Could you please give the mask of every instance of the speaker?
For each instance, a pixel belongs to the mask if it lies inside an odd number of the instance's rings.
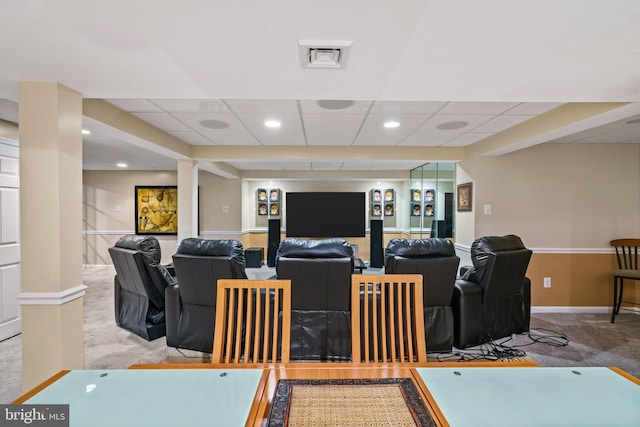
[[[444,234],[440,235],[439,233],[439,237],[444,237],[453,238],[453,224],[454,206],[454,202],[453,193],[448,192],[445,193],[444,210],[444,219],[445,227]]]
[[[375,268],[380,268],[384,266],[383,255],[383,220],[370,220],[370,267]]]
[[[275,261],[276,253],[278,249],[280,243],[280,239],[281,219],[269,219],[268,226],[268,235],[267,258],[267,265],[270,267],[275,267]]]

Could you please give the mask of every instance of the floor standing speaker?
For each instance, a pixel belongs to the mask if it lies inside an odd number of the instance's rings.
[[[267,258],[267,265],[270,267],[275,267],[275,263],[276,253],[278,249],[280,242],[280,235],[281,223],[280,219],[270,219],[268,223],[268,235]]]
[[[383,220],[370,220],[370,267],[375,268],[380,268],[384,266],[383,257]]]
[[[445,231],[443,235],[438,237],[444,237],[453,238],[453,226],[454,204],[453,193],[447,192],[445,195],[445,204],[444,215]]]

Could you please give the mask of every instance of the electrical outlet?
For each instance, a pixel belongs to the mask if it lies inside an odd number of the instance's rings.
[[[544,277],[544,282],[543,280],[544,286],[544,288],[550,288],[551,286],[551,277]]]

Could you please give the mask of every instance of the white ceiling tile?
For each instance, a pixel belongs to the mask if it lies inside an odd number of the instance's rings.
[[[131,113],[135,116],[145,121],[162,130],[167,131],[187,131],[191,130],[188,126],[168,113]]]
[[[516,125],[526,121],[537,116],[527,115],[501,115],[496,117],[473,129],[473,132],[491,132],[495,133],[512,127]]]
[[[228,113],[229,111],[225,104],[220,99],[150,99],[150,101],[167,112],[176,113],[182,112],[205,113]]]
[[[167,132],[179,139],[189,144],[194,145],[216,145],[215,142],[202,135],[199,133],[192,131],[171,131]]]
[[[370,114],[397,114],[420,115],[427,116],[435,113],[447,103],[445,102],[433,102],[411,101],[375,101],[370,111]]]
[[[442,145],[451,140],[461,135],[461,133],[445,132],[436,132],[434,133],[415,133],[410,135],[399,144],[401,146],[438,146]]]
[[[378,132],[388,134],[402,134],[406,135],[414,131],[427,120],[429,116],[422,115],[380,114],[369,114],[366,118],[361,131],[364,132]],[[399,122],[400,126],[396,128],[385,128],[384,123],[392,120]]]
[[[436,114],[430,118],[421,126],[415,132],[442,133],[462,133],[470,131],[496,116],[492,115],[472,115],[466,114],[450,115]],[[468,125],[461,128],[448,130],[439,129],[438,126],[445,123],[449,123],[452,122],[468,122]]]
[[[328,109],[323,108],[318,105],[316,100],[300,100],[301,108],[303,114],[327,114],[331,115],[342,114],[365,114],[369,109],[373,101],[354,101],[354,104],[347,108],[338,110]]]
[[[356,135],[356,131],[345,131],[307,132],[307,139],[308,145],[331,146],[351,145]]]
[[[351,131],[358,132],[366,115],[360,114],[304,114],[303,117],[305,130],[309,133],[314,132],[341,131]]]
[[[229,131],[242,132],[246,130],[241,121],[240,122],[233,113],[217,113],[187,112],[181,113],[172,113],[172,116],[189,127],[190,128],[199,132],[208,132]],[[213,129],[206,127],[200,124],[206,120],[213,120],[227,123],[229,126],[223,129]]]
[[[235,113],[247,113],[254,114],[258,113],[267,114],[299,114],[297,100],[224,100],[225,104]]]
[[[516,102],[448,102],[437,114],[474,115],[477,114],[486,115],[495,115],[500,114],[518,105]]]
[[[272,114],[238,114],[237,117],[244,125],[250,131],[260,138],[263,135],[276,135],[282,133],[302,133],[302,125],[298,114],[292,114],[274,113]],[[272,128],[266,127],[264,123],[266,120],[276,120],[281,122],[281,127],[277,128]]]
[[[360,132],[357,137],[353,144],[353,145],[364,146],[383,146],[387,145],[394,146],[399,144],[403,140],[407,137],[407,133],[395,133],[379,132]]]
[[[144,99],[106,99],[104,100],[124,111],[129,112],[162,112],[163,110],[148,100]]]

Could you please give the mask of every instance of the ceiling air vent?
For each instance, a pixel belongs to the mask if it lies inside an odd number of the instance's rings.
[[[315,40],[298,40],[298,47],[300,64],[304,68],[345,68],[349,51],[353,41],[337,41]]]

